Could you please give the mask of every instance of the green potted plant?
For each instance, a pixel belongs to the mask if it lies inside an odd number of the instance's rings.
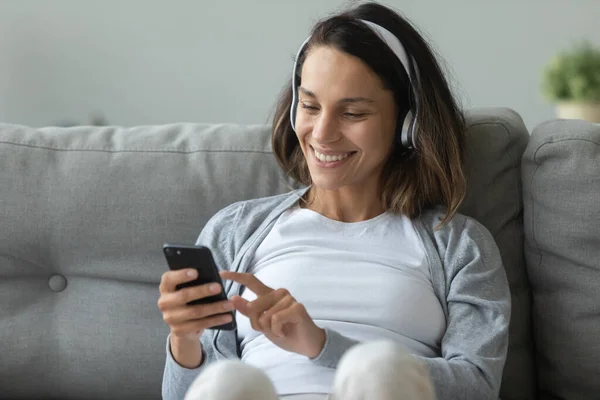
[[[582,119],[592,122],[600,123],[600,49],[596,48],[588,41],[583,41],[576,44],[571,50],[559,52],[544,70],[542,84],[542,92],[549,101],[556,103],[558,118]]]

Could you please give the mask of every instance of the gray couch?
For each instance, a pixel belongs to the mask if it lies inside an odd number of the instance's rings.
[[[0,125],[0,398],[21,399],[159,399],[167,331],[157,307],[158,283],[166,267],[160,248],[164,242],[193,243],[206,221],[221,208],[235,201],[285,192],[295,187],[279,170],[270,152],[269,129],[265,126],[175,124],[132,128],[90,127],[32,129],[24,126]],[[512,292],[513,306],[509,352],[501,394],[503,399],[600,399],[600,127],[580,121],[551,121],[537,127],[530,136],[518,114],[508,109],[475,109],[468,111],[468,194],[461,211],[478,219],[494,234],[501,251]]]

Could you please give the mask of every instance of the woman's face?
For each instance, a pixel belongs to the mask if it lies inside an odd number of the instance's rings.
[[[392,92],[384,87],[383,83],[375,73],[358,58],[329,47],[315,47],[308,53],[301,72],[301,85],[298,90],[299,100],[296,122],[296,133],[305,156],[314,186],[324,190],[335,190],[347,186],[355,189],[374,190],[378,188],[379,180],[383,167],[393,147],[396,122],[396,108]]]

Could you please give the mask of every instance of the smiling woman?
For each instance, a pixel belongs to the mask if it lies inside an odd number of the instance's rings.
[[[212,249],[224,280],[230,281],[225,304],[186,306],[187,299],[209,297],[208,287],[198,286],[175,291],[177,285],[192,280],[183,270],[164,273],[159,306],[170,329],[163,386],[163,399],[191,399],[252,400],[271,398],[323,399],[330,395],[337,399],[497,399],[507,350],[510,295],[499,251],[490,233],[479,223],[456,212],[465,194],[463,116],[428,45],[413,26],[390,8],[370,2],[317,23],[299,51],[290,83],[280,98],[273,123],[272,144],[275,156],[283,170],[306,188],[288,194],[233,204],[217,213],[204,228],[196,243]],[[235,308],[237,331],[209,330],[220,322],[218,315]],[[272,383],[267,392],[259,390],[260,382]]]
[[[415,217],[424,209],[439,204],[447,205],[446,222],[455,213],[465,195],[466,183],[462,166],[464,161],[464,119],[433,52],[411,24],[394,12],[378,12],[367,5],[325,20],[315,26],[311,35],[300,49],[294,69],[292,82],[281,95],[275,115],[272,140],[276,158],[284,170],[301,183],[318,187],[309,192],[307,200],[309,204],[315,201],[319,193],[315,166],[328,167],[326,157],[320,157],[322,164],[311,163],[317,155],[338,156],[352,155],[356,161],[337,176],[329,172],[330,180],[355,174],[355,169],[361,169],[354,188],[361,187],[367,174],[371,174],[365,191],[380,197],[383,209],[389,209]],[[367,155],[356,141],[371,147]],[[354,154],[341,146],[354,147]],[[367,162],[366,171],[361,167]],[[311,140],[306,142],[308,132]],[[330,146],[332,140],[339,140]]]

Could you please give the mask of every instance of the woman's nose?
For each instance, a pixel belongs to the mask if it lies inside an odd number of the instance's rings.
[[[339,127],[335,118],[332,116],[325,113],[321,113],[316,120],[313,126],[312,135],[314,139],[321,143],[327,143],[334,142],[340,139],[341,135],[339,131]]]

